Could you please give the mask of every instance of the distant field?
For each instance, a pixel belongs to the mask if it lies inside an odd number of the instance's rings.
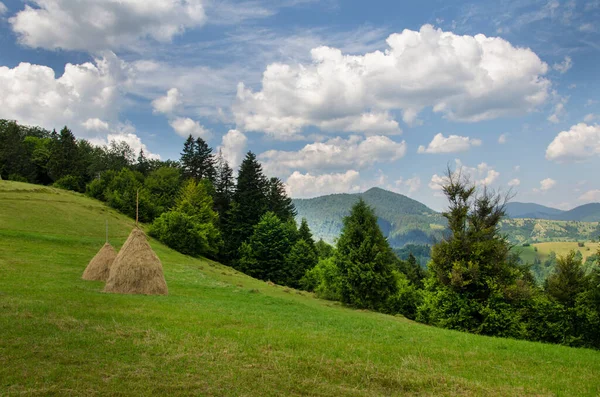
[[[539,243],[532,245],[538,249],[538,254],[542,260],[546,259],[551,252],[555,252],[557,256],[564,256],[573,250],[581,252],[584,262],[590,256],[596,254],[600,245],[597,243],[585,242],[585,247],[578,247],[578,242],[548,242],[544,243]]]
[[[84,268],[104,242],[104,221],[109,219],[111,242],[119,249],[133,226],[132,220],[84,196],[49,188],[0,181],[0,396],[25,395],[122,395],[343,396],[598,396],[600,392],[600,352],[539,343],[478,336],[426,326],[402,318],[342,307],[338,304],[313,298],[310,294],[261,282],[210,260],[190,258],[173,251],[154,240],[149,241],[163,263],[169,296],[143,296],[103,294],[103,283],[80,280]]]

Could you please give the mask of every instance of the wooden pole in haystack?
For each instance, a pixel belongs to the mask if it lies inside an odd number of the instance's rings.
[[[109,221],[105,220],[105,243],[108,243],[108,222]]]
[[[139,208],[139,189],[137,189],[136,202],[136,227],[138,227]]]

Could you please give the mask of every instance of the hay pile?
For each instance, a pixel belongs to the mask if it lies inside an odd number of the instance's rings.
[[[117,256],[116,250],[107,242],[98,252],[89,263],[82,276],[82,279],[87,280],[92,280],[105,281],[108,279],[111,266]]]
[[[151,248],[144,233],[136,227],[131,233],[112,264],[107,282],[104,289],[105,292],[129,294],[166,295],[168,291],[161,262]]]

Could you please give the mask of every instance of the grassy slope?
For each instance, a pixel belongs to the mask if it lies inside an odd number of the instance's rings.
[[[165,297],[102,294],[102,283],[81,281],[80,277],[86,265],[103,243],[104,218],[109,218],[113,244],[120,247],[132,226],[132,221],[97,202],[75,194],[11,182],[0,182],[0,395],[23,394],[41,395],[90,394],[141,395],[160,394],[227,395],[412,395],[597,395],[600,391],[600,353],[595,351],[476,336],[424,326],[401,318],[353,310],[249,278],[225,266],[180,255],[151,240],[152,246],[163,262],[170,295]]]
[[[585,242],[585,247],[578,247],[578,242],[549,242],[545,243],[538,243],[533,245],[538,249],[538,255],[543,262],[553,250],[557,256],[566,256],[571,250],[580,251],[583,257],[584,263],[587,257],[597,253],[599,245],[598,243]]]

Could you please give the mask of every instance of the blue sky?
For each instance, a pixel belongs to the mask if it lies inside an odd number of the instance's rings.
[[[378,186],[411,196],[438,210],[445,206],[438,187],[447,166],[461,167],[476,183],[505,191],[512,188],[518,201],[535,202],[565,209],[600,200],[600,179],[596,178],[600,155],[600,0],[578,1],[401,2],[393,1],[290,0],[270,1],[188,0],[32,0],[28,1],[0,0],[0,117],[50,128],[70,127],[77,136],[101,145],[115,138],[162,159],[177,159],[186,135],[202,136],[236,166],[247,150],[256,152],[269,175],[281,177],[295,198],[342,192],[355,192]]]

